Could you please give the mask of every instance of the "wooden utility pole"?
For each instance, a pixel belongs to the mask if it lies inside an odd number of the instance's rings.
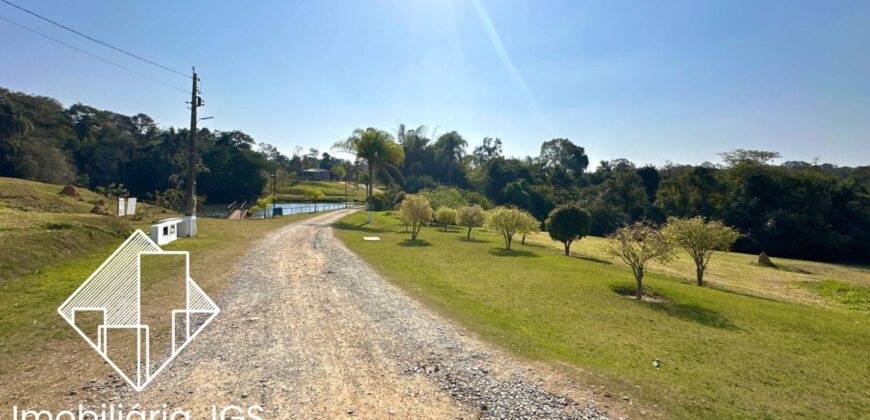
[[[188,153],[188,162],[185,197],[185,208],[183,221],[181,225],[181,233],[183,236],[192,237],[197,235],[196,220],[196,154],[197,112],[197,108],[205,104],[200,96],[198,84],[199,80],[194,67],[192,78],[192,86],[190,106],[191,112],[190,128],[187,155]]]

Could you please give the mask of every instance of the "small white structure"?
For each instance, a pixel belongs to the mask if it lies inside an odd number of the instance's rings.
[[[131,197],[127,199],[126,211],[126,215],[129,216],[135,215],[136,213],[137,198],[133,197]]]
[[[163,245],[175,241],[178,237],[178,225],[182,222],[182,218],[172,218],[159,221],[156,223],[151,225],[151,229],[150,238],[158,245]]]
[[[179,235],[182,237],[193,237],[197,236],[196,215],[190,216],[183,216],[179,228]]]
[[[124,216],[125,214],[125,198],[121,197],[118,200],[117,215],[120,216]]]

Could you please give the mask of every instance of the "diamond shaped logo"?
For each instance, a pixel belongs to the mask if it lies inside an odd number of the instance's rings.
[[[59,313],[109,365],[113,367],[128,384],[137,391],[144,389],[220,312],[217,306],[189,276],[189,254],[185,251],[164,251],[140,230],[136,230],[58,309]]]

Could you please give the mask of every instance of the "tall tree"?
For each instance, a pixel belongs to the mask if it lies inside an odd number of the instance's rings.
[[[569,139],[561,138],[557,138],[544,142],[541,146],[539,158],[543,166],[557,172],[563,172],[571,178],[575,180],[579,178],[588,166],[589,162],[588,158],[583,147],[578,146],[572,143]]]
[[[404,156],[403,148],[394,141],[392,136],[388,132],[372,128],[354,130],[353,134],[344,140],[335,143],[333,149],[355,154],[357,159],[364,162],[367,168],[366,191],[368,210],[368,219],[371,223],[372,213],[372,206],[373,184],[376,175],[383,179],[391,181],[401,177],[401,173],[397,166],[402,163]]]
[[[453,174],[456,168],[458,162],[460,162],[465,153],[465,149],[467,146],[467,141],[462,138],[456,131],[452,131],[439,137],[435,145],[436,154],[435,155],[438,162],[445,166],[447,173],[447,184],[453,184]]]

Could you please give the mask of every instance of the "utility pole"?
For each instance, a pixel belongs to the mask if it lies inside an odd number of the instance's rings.
[[[197,124],[198,120],[197,115],[197,108],[205,105],[200,95],[198,84],[199,80],[195,68],[193,68],[192,83],[192,88],[190,106],[191,112],[190,129],[187,154],[188,154],[188,162],[185,197],[185,208],[184,215],[181,226],[180,236],[189,237],[197,236],[196,217],[196,140]]]
[[[276,201],[276,183],[277,171],[277,167],[273,169],[273,172],[271,176],[271,181],[272,181],[271,185],[272,207],[272,216],[274,219],[275,215]]]

